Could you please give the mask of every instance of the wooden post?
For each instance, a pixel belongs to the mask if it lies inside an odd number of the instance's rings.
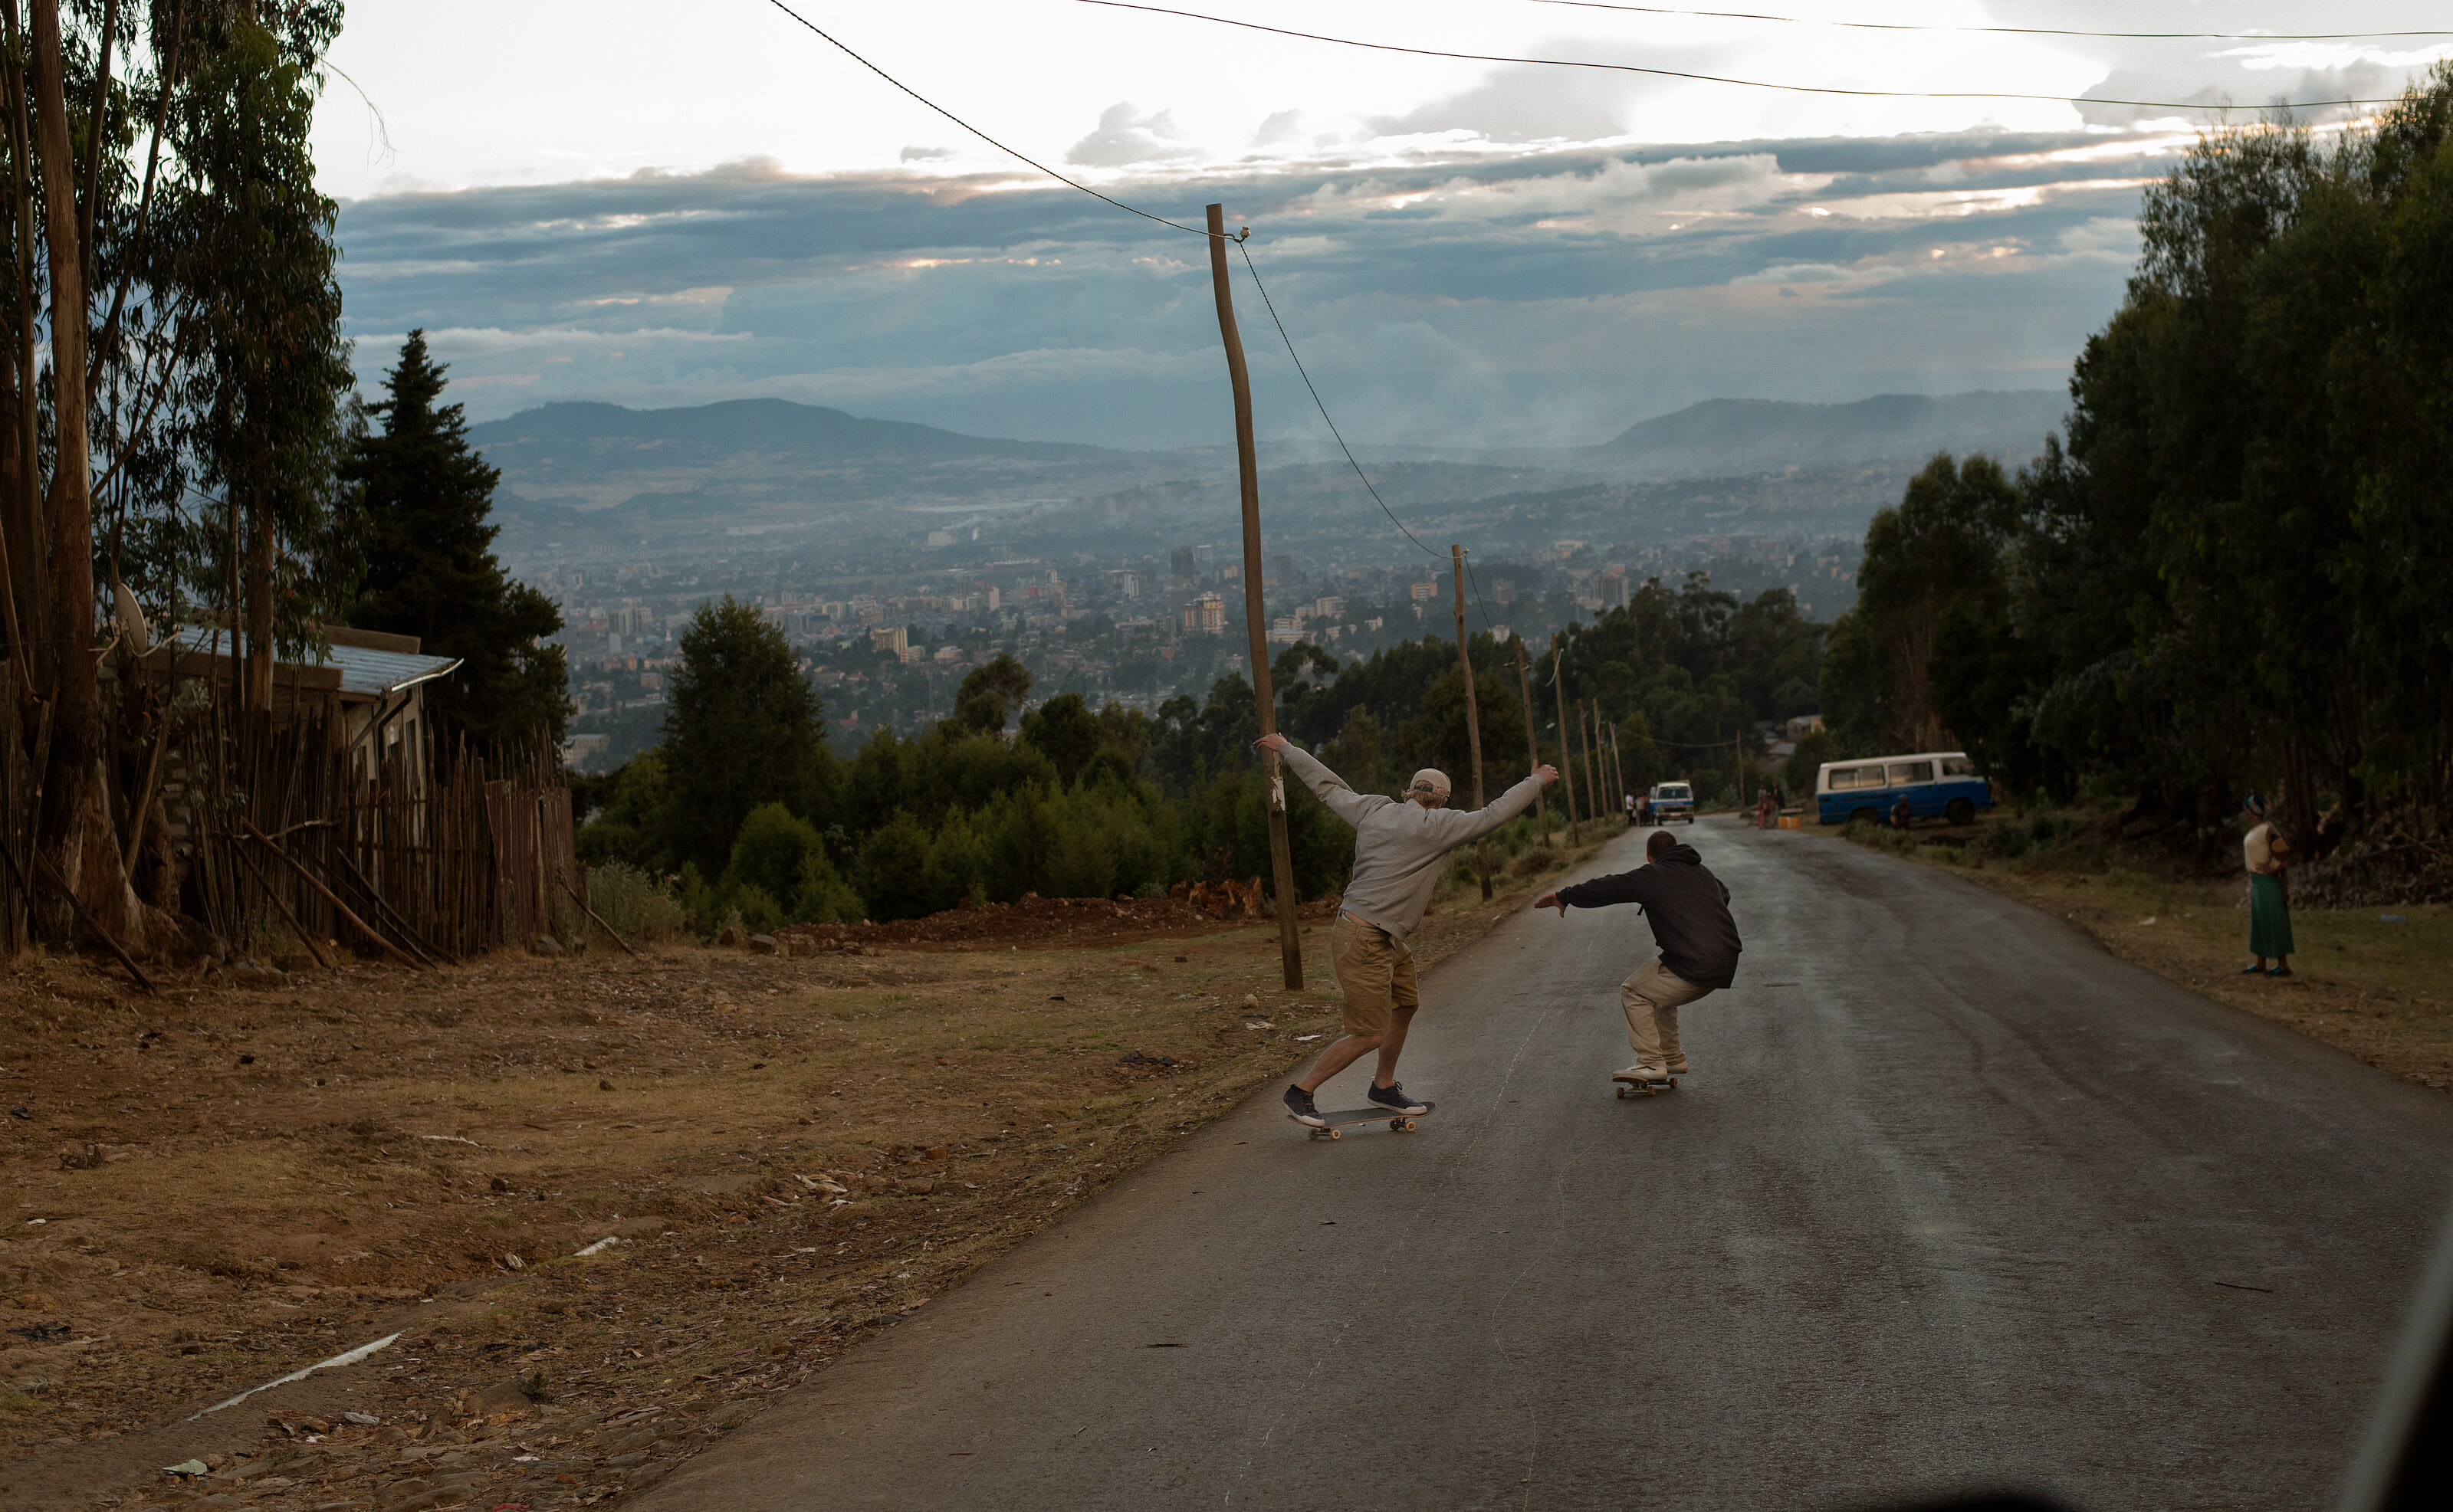
[[[1577,818],[1575,768],[1559,647],[1554,637],[1553,646],[1553,676],[1562,743],[1561,769],[1566,783],[1566,800],[1570,844],[1581,845],[1581,835]]]
[[[1512,643],[1515,663],[1520,676],[1520,689],[1528,746],[1528,771],[1541,766],[1526,650],[1521,637],[1515,637]],[[1549,833],[1544,790],[1537,787],[1537,813],[1544,848],[1548,848]]]
[[[1474,676],[1468,654],[1465,612],[1464,585],[1464,547],[1460,545],[1452,545],[1452,565],[1454,576],[1454,612],[1458,655],[1463,678],[1474,807],[1479,810],[1485,803],[1483,766]],[[1477,840],[1477,865],[1483,900],[1489,901],[1493,895],[1486,837]]]
[[[1598,827],[1601,815],[1599,784],[1595,781],[1591,758],[1591,737],[1587,720],[1586,700],[1576,700],[1572,705],[1575,720],[1575,735],[1580,746],[1585,783],[1585,807],[1587,819]]]
[[[1625,815],[1625,800],[1629,793],[1625,784],[1620,748],[1618,726],[1614,722],[1607,726],[1607,744],[1608,755],[1615,777],[1617,789],[1622,795],[1620,806],[1622,817]]]
[[[1264,735],[1275,732],[1274,703],[1267,651],[1267,622],[1262,588],[1263,567],[1254,423],[1246,366],[1233,311],[1222,204],[1206,207],[1215,302],[1232,388],[1241,489],[1246,609],[1259,730]],[[1284,985],[1289,991],[1304,985],[1300,934],[1289,846],[1283,768],[1277,752],[1265,749],[1262,753],[1266,788],[1267,821]]]

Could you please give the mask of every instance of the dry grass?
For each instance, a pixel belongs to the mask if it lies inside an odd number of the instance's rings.
[[[22,1486],[56,1453],[407,1327],[358,1398],[389,1422],[379,1433],[330,1436],[262,1505],[312,1505],[373,1489],[402,1423],[481,1446],[515,1413],[527,1442],[602,1446],[612,1419],[654,1407],[719,1423],[759,1390],[800,1379],[1286,1070],[1335,1029],[1324,921],[1305,926],[1307,990],[1283,989],[1273,927],[1259,924],[1101,947],[890,950],[787,959],[680,945],[636,960],[598,952],[555,961],[506,956],[434,974],[363,964],[264,992],[179,985],[149,999],[72,960],[27,957],[0,985],[0,1100],[14,1218],[0,1229],[0,1452]],[[1426,963],[1468,943],[1550,881],[1548,872],[1506,879],[1489,906],[1467,885],[1435,907],[1417,945]],[[571,1495],[596,1495],[621,1477],[593,1461],[566,1470]],[[657,1464],[701,1442],[684,1433],[651,1452]],[[231,1429],[252,1442],[264,1422],[232,1412]],[[609,1235],[624,1242],[586,1260],[574,1251]],[[552,1403],[530,1404],[512,1382],[534,1383]]]
[[[2114,953],[2225,1005],[2277,1021],[2393,1074],[2435,1088],[2453,1089],[2453,912],[2442,905],[2294,910],[2295,977],[2282,980],[2241,973],[2249,961],[2245,880],[2175,876],[2139,857],[2095,851],[2045,851],[2008,864],[1973,858],[1962,846],[1913,846],[1913,859],[1945,868],[2003,894],[2062,915],[2085,928]],[[2389,913],[2406,922],[2383,923]]]

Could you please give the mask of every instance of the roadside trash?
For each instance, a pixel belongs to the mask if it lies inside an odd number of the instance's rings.
[[[1255,1030],[1268,1030],[1276,1028],[1273,1022],[1265,1020],[1246,1020],[1244,1025],[1246,1029]]]
[[[583,1258],[599,1254],[615,1245],[620,1242],[618,1236],[608,1236],[582,1248],[575,1252],[575,1258]]]
[[[2405,924],[2409,921],[2406,916],[2396,914],[2385,914],[2380,916],[2380,922],[2386,924]]]
[[[515,1271],[524,1268],[525,1262],[517,1253],[509,1253],[501,1257],[501,1263],[505,1267]]]
[[[28,1108],[22,1105],[11,1107],[10,1112],[13,1117],[23,1120],[30,1120],[33,1116]]]
[[[356,1411],[347,1411],[342,1415],[347,1422],[361,1426],[371,1426],[380,1425],[382,1420],[378,1416]]]
[[[186,1477],[197,1477],[208,1473],[209,1467],[200,1460],[192,1459],[183,1463],[163,1467],[163,1473],[172,1475]]]
[[[29,1327],[10,1329],[9,1333],[37,1343],[67,1337],[70,1331],[70,1324],[64,1323],[40,1324]]]
[[[1295,1037],[1297,1043],[1303,1043],[1322,1038],[1321,1034],[1316,1033],[1314,1034],[1303,1035]]]

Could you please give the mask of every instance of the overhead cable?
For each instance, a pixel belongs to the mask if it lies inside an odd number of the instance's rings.
[[[1065,185],[1142,218],[1206,237],[1211,234],[1206,227],[1188,225],[1148,212],[1114,198],[1053,169],[990,135],[916,91],[780,0],[768,0],[776,9],[902,92],[987,144]]]
[[[1075,0],[1082,4],[1161,14],[1314,42],[1406,55],[1497,64],[1592,70],[1785,92],[1851,97],[1951,100],[2004,100],[2123,107],[2185,111],[2210,109],[2205,103],[2154,101],[1989,90],[1904,90],[1848,88],[1746,79],[1654,67],[1586,60],[1487,54],[1424,48],[1329,35],[1127,0]],[[2338,107],[2387,106],[2399,103],[2402,96],[2283,102],[2273,109],[2301,110]]]
[[[1243,241],[1239,239],[1236,244],[1243,255],[1251,277],[1296,368],[1325,423],[1366,491],[1399,531],[1426,554],[1437,558],[1441,554],[1420,541],[1386,504],[1344,440],[1302,362]]]
[[[1724,19],[1877,30],[2055,36],[2127,40],[2210,40],[2265,42],[2301,41],[2340,41],[2385,38],[2453,36],[2453,30],[2390,30],[2317,33],[2156,31],[2112,31],[2055,28],[1939,25],[1852,21],[1715,10],[1676,9],[1609,3],[1605,0],[1530,0],[1534,3],[1579,9],[1622,11],[1662,16]]]

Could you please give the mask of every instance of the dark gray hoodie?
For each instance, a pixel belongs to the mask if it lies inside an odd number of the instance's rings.
[[[1559,900],[1574,907],[1598,907],[1632,902],[1642,905],[1661,950],[1661,962],[1682,979],[1701,986],[1719,988],[1731,986],[1743,946],[1728,906],[1728,891],[1701,862],[1699,853],[1689,845],[1680,844],[1641,867],[1559,889]]]

